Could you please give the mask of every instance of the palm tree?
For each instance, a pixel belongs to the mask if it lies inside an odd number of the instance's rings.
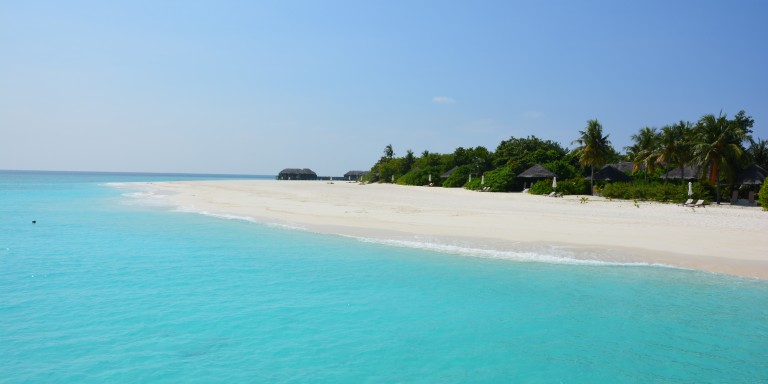
[[[709,170],[709,183],[716,186],[717,192],[717,201],[719,205],[719,179],[722,166],[737,162],[743,153],[740,143],[746,138],[746,131],[741,125],[728,120],[726,116],[721,113],[717,118],[712,114],[704,115],[699,121],[695,129],[693,139],[693,155],[699,165]]]
[[[602,126],[597,119],[588,120],[585,130],[579,131],[580,137],[571,143],[580,145],[574,150],[574,154],[579,158],[579,163],[583,166],[590,166],[590,183],[592,194],[594,191],[593,187],[594,181],[594,167],[604,165],[612,152],[611,142],[608,139],[609,135],[602,136]]]
[[[692,123],[681,120],[679,123],[665,126],[661,129],[660,136],[660,146],[657,153],[657,164],[663,164],[668,167],[673,164],[677,165],[680,169],[682,179],[684,172],[684,166],[691,159],[690,142],[690,137],[692,130]]]
[[[394,152],[393,148],[391,144],[388,144],[385,148],[384,153],[386,158],[388,159],[392,159],[394,156]]]
[[[640,130],[638,134],[631,135],[631,139],[636,143],[631,147],[627,147],[626,150],[631,153],[633,165],[633,172],[637,172],[641,164],[645,165],[646,171],[646,182],[648,173],[653,174],[658,155],[658,151],[660,138],[656,128],[645,127]]]
[[[761,140],[759,137],[756,141],[750,138],[750,146],[748,147],[746,152],[754,163],[764,168],[768,168],[768,140]]]

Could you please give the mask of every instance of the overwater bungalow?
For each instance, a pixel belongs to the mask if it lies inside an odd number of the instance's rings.
[[[316,173],[310,169],[306,168],[301,169],[297,168],[286,168],[279,173],[276,180],[317,180],[318,178]]]

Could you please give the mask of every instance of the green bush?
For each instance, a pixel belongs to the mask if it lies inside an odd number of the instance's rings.
[[[535,194],[542,195],[551,193],[553,191],[552,184],[552,179],[546,179],[540,180],[535,182],[529,189],[529,194]]]
[[[589,190],[589,182],[581,178],[571,178],[573,179],[559,180],[557,182],[557,192],[564,195],[575,195],[588,194]],[[552,183],[552,179],[544,179],[534,183],[529,190],[529,194],[548,194],[553,192]]]
[[[445,187],[452,188],[463,187],[468,181],[471,170],[471,166],[467,165],[463,165],[458,167],[448,178],[443,181],[442,186]]]
[[[491,192],[505,192],[510,190],[514,184],[515,180],[515,175],[510,168],[506,166],[503,166],[494,170],[486,172],[483,175],[485,179],[485,184],[481,184],[482,178],[480,177],[473,177],[472,181],[466,183],[465,188],[473,190],[478,190],[485,187],[490,187]]]
[[[682,203],[688,199],[688,183],[670,182],[666,183],[660,182],[646,182],[642,180],[635,180],[630,182],[614,182],[606,184],[601,193],[604,197],[630,200],[634,199],[641,200],[647,200],[663,202],[678,202]],[[713,196],[711,187],[709,185],[696,182],[693,185],[693,199],[702,199],[707,202],[712,201]]]
[[[762,207],[764,211],[768,211],[768,178],[766,178],[763,183],[759,191],[758,197],[758,201]]]
[[[429,177],[431,174],[433,186],[439,186],[443,180],[439,177],[441,173],[439,167],[425,167],[423,168],[413,169],[404,175],[396,179],[397,184],[421,186],[430,184]]]
[[[543,164],[545,168],[555,173],[558,179],[569,180],[567,179],[575,178],[579,176],[579,170],[568,162],[566,159],[560,159],[562,160],[553,161]]]

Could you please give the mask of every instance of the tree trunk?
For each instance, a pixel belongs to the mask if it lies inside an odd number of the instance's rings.
[[[717,160],[713,160],[711,164],[710,184],[714,184],[716,187],[716,201],[719,206],[720,203],[720,199],[719,176],[719,164]]]
[[[712,161],[710,165],[710,170],[709,181],[710,185],[716,185],[716,184],[719,180],[719,165],[717,161],[713,160]]]

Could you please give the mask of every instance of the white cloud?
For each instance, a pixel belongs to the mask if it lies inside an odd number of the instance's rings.
[[[433,103],[440,104],[453,104],[457,102],[454,98],[449,97],[445,96],[437,96],[432,99]]]

